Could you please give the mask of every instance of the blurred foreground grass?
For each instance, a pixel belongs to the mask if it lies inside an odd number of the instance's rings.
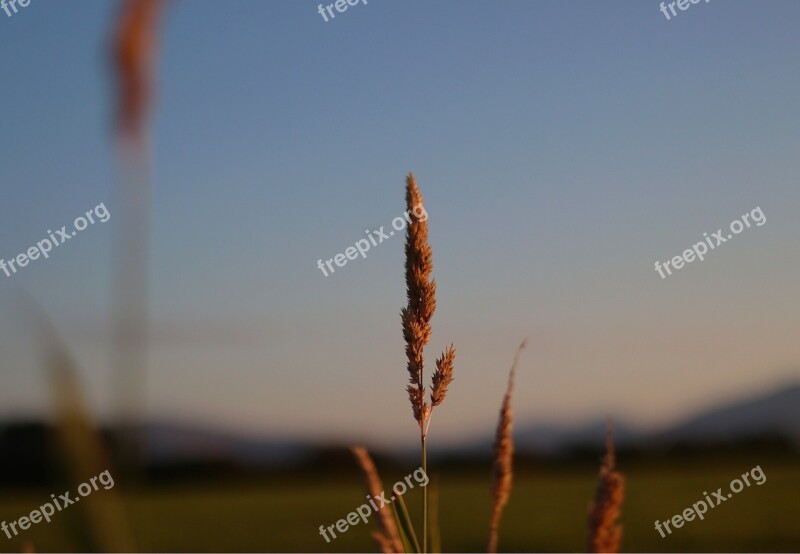
[[[319,535],[319,525],[331,525],[365,501],[360,479],[355,471],[346,476],[295,478],[243,485],[177,486],[123,494],[139,549],[148,552],[307,551],[375,551],[367,528],[360,523],[329,544]],[[779,551],[800,551],[800,465],[765,461],[761,466],[768,479],[762,486],[751,486],[707,514],[705,520],[689,522],[663,540],[653,527],[655,519],[666,520],[701,499],[703,491],[711,492],[722,486],[726,495],[729,482],[755,465],[735,462],[722,467],[622,468],[628,482],[623,514],[624,533],[623,550],[644,552]],[[511,498],[501,529],[500,549],[506,551],[585,551],[585,514],[596,483],[595,470],[528,470],[517,473]],[[442,538],[444,551],[485,552],[490,501],[488,472],[462,471],[446,472],[440,480]],[[20,551],[24,540],[31,540],[38,552],[84,550],[78,530],[81,525],[80,504],[57,513],[51,523],[42,522],[10,540],[0,533],[0,550]],[[27,514],[60,490],[0,494],[0,518],[8,522]],[[405,495],[415,518],[419,498],[415,490]],[[383,475],[385,487],[403,475]]]

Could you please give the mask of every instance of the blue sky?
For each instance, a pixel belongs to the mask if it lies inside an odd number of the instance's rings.
[[[718,400],[778,385],[796,377],[800,361],[797,273],[800,143],[798,2],[701,2],[667,22],[655,1],[368,1],[326,23],[306,0],[184,1],[171,3],[163,23],[153,135],[154,164],[150,310],[154,335],[148,377],[147,416],[188,420],[257,432],[395,442],[415,439],[404,387],[405,374],[399,310],[405,303],[402,238],[398,235],[326,278],[315,266],[403,212],[403,176],[415,172],[426,200],[439,296],[428,360],[453,341],[457,349],[455,382],[431,429],[445,442],[493,428],[507,370],[519,340],[530,337],[520,368],[517,408],[520,419],[571,421],[607,412],[653,426]],[[0,299],[28,290],[50,311],[78,360],[92,405],[101,418],[111,407],[107,344],[119,178],[111,132],[112,91],[105,50],[116,5],[109,1],[58,2],[35,0],[10,19],[0,12],[0,75],[0,256],[8,259],[102,201],[110,209],[111,222],[91,227],[46,261],[38,261],[10,279],[0,275]],[[27,331],[10,308],[0,311],[4,377],[0,405],[3,414],[47,409],[44,384]],[[741,234],[705,259],[662,281],[652,268],[759,205],[768,222]]]

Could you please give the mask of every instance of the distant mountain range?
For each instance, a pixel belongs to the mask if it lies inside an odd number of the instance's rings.
[[[751,437],[780,436],[792,442],[796,448],[800,448],[800,382],[772,392],[716,406],[662,429],[643,431],[623,421],[614,420],[615,442],[618,446],[663,447],[678,444],[714,444],[744,440]],[[259,438],[187,425],[156,423],[142,427],[147,459],[150,464],[161,465],[203,463],[220,463],[245,468],[262,468],[293,465],[311,460],[336,450],[327,445],[273,438]],[[535,454],[558,454],[574,448],[600,448],[604,443],[606,420],[598,418],[578,425],[541,424],[518,425],[514,434],[517,452]],[[0,466],[11,464],[15,466],[38,462],[45,456],[53,430],[43,423],[17,422],[0,425]],[[488,456],[494,437],[486,436],[451,448],[439,455],[474,456]]]
[[[714,443],[744,439],[751,436],[776,435],[783,436],[800,448],[800,382],[768,393],[722,404],[686,418],[671,426],[653,431],[643,431],[623,421],[614,420],[615,443],[620,446],[642,445],[666,445],[678,443]],[[245,465],[267,465],[291,463],[304,458],[319,447],[313,444],[283,440],[257,439],[185,426],[163,425],[147,425],[145,434],[151,459],[157,463],[197,458],[222,458],[233,459]],[[603,417],[577,425],[541,424],[518,425],[515,434],[516,447],[519,452],[554,454],[574,447],[602,447],[605,438],[606,421]],[[465,455],[490,452],[493,437],[487,436],[451,448],[451,452]]]
[[[677,440],[694,442],[712,439],[725,441],[739,437],[770,433],[779,434],[793,441],[795,445],[800,445],[800,383],[762,396],[742,400],[705,411],[658,433],[655,438],[659,440],[673,441]]]
[[[164,424],[150,424],[145,426],[143,432],[147,455],[152,463],[172,463],[190,460],[216,460],[221,461],[232,460],[245,466],[264,466],[289,464],[307,457],[311,445],[302,442],[276,439],[262,439],[220,431],[215,431],[188,425]]]
[[[757,436],[782,436],[800,448],[800,382],[765,394],[714,406],[667,427],[653,431],[638,430],[624,421],[614,420],[615,443],[622,446],[637,445],[643,446],[681,443],[685,444],[735,441]],[[605,436],[606,423],[604,419],[597,419],[580,425],[571,426],[539,424],[521,426],[515,434],[515,441],[519,450],[537,452],[554,453],[570,447],[583,446],[602,446]]]

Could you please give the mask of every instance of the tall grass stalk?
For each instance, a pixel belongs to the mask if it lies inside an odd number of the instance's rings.
[[[422,548],[424,553],[427,552],[427,548],[428,544],[427,539],[428,513],[428,488],[426,485],[423,489],[423,539]],[[427,458],[426,435],[424,432],[421,439],[421,447],[422,465],[423,473],[427,476]]]
[[[452,345],[436,361],[437,368],[432,376],[431,405],[427,403],[424,382],[424,360],[423,351],[431,336],[431,321],[436,305],[436,284],[432,276],[432,253],[428,238],[427,215],[423,220],[419,213],[425,214],[422,196],[412,173],[406,178],[406,200],[409,222],[407,228],[405,248],[405,270],[408,305],[400,312],[408,362],[409,383],[407,390],[412,407],[412,413],[420,428],[422,468],[427,476],[427,433],[433,408],[445,400],[448,385],[452,382],[455,351]],[[422,498],[422,551],[427,552],[428,489],[424,486]]]
[[[118,202],[121,207],[117,240],[117,259],[114,278],[113,326],[114,330],[115,402],[116,416],[115,443],[120,470],[130,479],[140,471],[143,445],[138,431],[144,406],[145,384],[147,360],[147,313],[152,174],[148,123],[153,104],[158,27],[166,0],[122,0],[108,47],[116,86],[115,128],[121,163],[121,175],[118,190]]]

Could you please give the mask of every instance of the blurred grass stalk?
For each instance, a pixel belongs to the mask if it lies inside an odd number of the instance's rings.
[[[117,399],[116,448],[119,460],[126,464],[122,471],[129,476],[136,475],[141,462],[141,443],[139,439],[147,369],[149,236],[151,213],[151,160],[148,124],[153,105],[154,62],[156,57],[157,35],[156,29],[165,0],[122,0],[110,47],[117,85],[116,133],[121,156],[121,176],[118,189],[119,221],[114,289],[113,326],[114,361],[117,389],[113,395]]]
[[[377,510],[377,521],[378,531],[372,534],[384,554],[407,552],[398,529],[398,523],[389,512],[384,506]],[[357,446],[350,449],[361,469],[367,491],[372,498],[379,498],[383,492],[383,487],[378,472],[372,459],[364,447]]]
[[[508,376],[507,389],[502,404],[495,438],[492,489],[493,503],[487,552],[492,553],[497,552],[499,527],[503,511],[510,495],[513,479],[513,453],[514,455],[512,396],[514,388],[514,378],[521,351],[525,348],[527,339],[522,341],[517,350]]]
[[[620,517],[625,488],[624,478],[616,469],[616,459],[613,438],[613,424],[610,417],[607,424],[606,453],[602,462],[594,501],[590,508],[588,519],[588,551],[594,553],[619,553],[622,537],[622,528],[618,521]]]
[[[115,433],[115,450],[123,473],[129,477],[135,477],[139,472],[142,455],[142,445],[139,437],[142,421],[142,411],[146,385],[147,357],[147,342],[148,258],[150,199],[149,171],[141,166],[128,172],[119,191],[120,217],[112,313],[113,329],[113,344],[114,394],[116,410]]]
[[[42,307],[31,296],[24,296],[26,312],[32,315],[35,330],[45,356],[45,371],[50,389],[55,415],[55,424],[60,445],[68,464],[73,484],[76,485],[107,470],[112,471],[111,463],[99,433],[91,421],[88,408],[81,391],[77,369],[65,345],[52,322]],[[81,507],[86,515],[88,534],[95,550],[102,552],[131,552],[135,550],[133,540],[128,528],[118,488],[114,487],[83,498]]]

